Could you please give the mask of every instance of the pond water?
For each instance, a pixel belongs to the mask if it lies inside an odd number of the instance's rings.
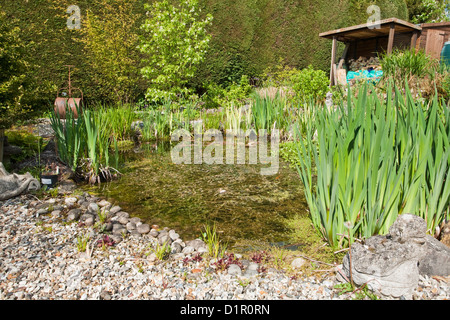
[[[137,216],[147,223],[175,229],[182,239],[187,240],[199,237],[204,230],[204,225],[216,226],[220,239],[231,247],[236,248],[246,242],[285,243],[289,238],[289,233],[295,231],[288,228],[287,221],[298,215],[308,215],[307,207],[298,173],[280,158],[278,172],[273,175],[261,175],[261,167],[268,167],[267,164],[229,164],[173,164],[170,151],[173,146],[168,143],[146,144],[141,148],[123,155],[126,160],[126,166],[120,169],[123,175],[119,180],[97,186],[86,186],[85,189],[102,196],[119,205],[133,216]]]

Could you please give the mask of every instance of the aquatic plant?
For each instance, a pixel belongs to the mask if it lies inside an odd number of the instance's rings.
[[[431,234],[449,213],[450,181],[447,176],[450,164],[449,131],[449,112],[444,108],[442,113],[437,97],[427,105],[415,101],[409,91],[403,96],[396,88],[388,91],[386,100],[380,100],[375,92],[369,95],[367,84],[355,99],[349,93],[347,102],[334,111],[323,108],[316,112],[315,128],[308,126],[304,138],[297,129],[299,167],[298,171],[305,188],[305,194],[314,226],[333,248],[347,246],[352,238],[367,238],[376,234],[385,234],[400,213],[412,213],[424,218]],[[346,236],[345,221],[351,225],[349,236]]]

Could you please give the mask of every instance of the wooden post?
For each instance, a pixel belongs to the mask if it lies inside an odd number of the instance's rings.
[[[389,36],[388,41],[387,54],[391,54],[393,49],[394,36],[395,30],[395,25],[392,21],[390,25]]]
[[[418,31],[413,31],[413,34],[411,40],[411,49],[415,49],[418,36]]]
[[[334,36],[332,42],[331,62],[330,73],[330,87],[334,85],[334,66],[336,58],[337,40],[336,36]]]

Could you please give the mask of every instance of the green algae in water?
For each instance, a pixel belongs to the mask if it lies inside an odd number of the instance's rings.
[[[231,245],[244,241],[261,241],[269,243],[288,241],[290,233],[295,232],[288,227],[286,221],[300,214],[307,214],[307,207],[298,173],[280,158],[278,174],[268,176],[260,175],[260,168],[269,166],[260,164],[253,165],[247,164],[173,164],[168,145],[155,144],[146,149],[142,149],[140,153],[127,153],[127,162],[124,174],[120,180],[94,187],[84,187],[102,196],[119,205],[133,216],[137,216],[147,223],[175,229],[184,240],[194,239],[200,236],[206,224],[211,225],[215,222],[221,240]]]

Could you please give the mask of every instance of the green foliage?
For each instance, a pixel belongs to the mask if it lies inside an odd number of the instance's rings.
[[[7,138],[9,144],[14,145],[20,147],[23,151],[18,155],[11,156],[11,161],[18,162],[30,157],[40,154],[45,147],[46,143],[43,138],[35,135],[25,130],[6,130],[5,135]]]
[[[422,78],[428,75],[433,76],[438,69],[438,65],[437,61],[433,59],[422,50],[417,51],[413,49],[402,50],[396,49],[390,54],[383,54],[380,61],[383,72],[383,76],[387,78],[393,78],[397,80],[402,80],[411,78],[412,76],[416,76]]]
[[[26,47],[21,39],[22,35],[20,28],[14,26],[5,12],[0,11],[0,130],[10,127],[16,120],[26,116],[27,106],[23,104],[22,98],[24,94],[24,86],[26,86],[26,76],[25,71],[28,65],[24,58],[24,54]]]
[[[408,8],[409,16],[409,21],[415,24],[424,23],[437,22],[448,21],[445,10],[447,1],[427,0],[405,0],[406,4]]]
[[[89,67],[86,71],[92,78],[91,82],[103,101],[120,102],[129,102],[139,95],[139,91],[143,91],[143,81],[140,75],[140,54],[137,48],[139,41],[137,30],[138,15],[134,12],[133,8],[135,1],[127,0],[98,0],[99,9],[95,12],[88,8],[84,20],[84,24],[81,30],[83,36],[81,40],[85,46],[85,58]]]
[[[427,222],[428,233],[433,234],[436,227],[449,215],[450,181],[447,177],[450,164],[449,133],[450,112],[440,105],[436,97],[428,105],[414,101],[408,87],[404,96],[395,88],[395,95],[388,89],[386,99],[379,99],[375,91],[368,96],[366,85],[354,100],[349,94],[348,102],[335,111],[324,108],[316,111],[316,121],[309,129],[305,139],[299,139],[299,172],[305,188],[305,194],[310,210],[313,223],[317,229],[333,248],[348,245],[348,240],[341,236],[347,234],[346,224],[350,225],[350,238],[367,238],[376,234],[385,234],[400,213],[411,213],[420,216]],[[318,178],[313,184],[313,174]]]
[[[292,77],[293,87],[292,87],[295,92],[297,98],[301,101],[319,101],[324,100],[326,94],[328,90],[329,79],[324,71],[320,70],[314,70],[311,65],[297,73],[294,73]]]
[[[146,66],[142,67],[142,75],[150,81],[150,85],[146,92],[146,97],[149,101],[158,102],[164,99],[176,100],[179,95],[188,95],[189,91],[186,85],[189,79],[194,77],[197,65],[203,60],[209,44],[210,36],[206,31],[212,20],[212,16],[208,14],[204,20],[200,20],[197,0],[183,0],[176,6],[171,5],[167,0],[163,0],[144,7],[152,14],[141,27],[144,32],[139,49],[148,56],[145,61]]]
[[[238,83],[234,82],[227,87],[223,89],[220,85],[213,83],[209,83],[206,87],[207,92],[205,94],[202,98],[206,105],[206,108],[211,108],[223,106],[244,104],[246,100],[248,100],[251,93],[252,93],[253,89],[249,82],[248,76],[242,75]]]
[[[82,111],[78,108],[78,117],[76,120],[73,113],[70,108],[66,108],[66,117],[65,122],[61,120],[58,114],[51,113],[51,124],[54,131],[58,148],[58,153],[62,161],[67,164],[83,178],[92,184],[101,182],[101,180],[111,180],[116,176],[117,169],[110,166],[110,150],[114,142],[116,168],[118,166],[117,139],[113,135],[109,135],[112,126],[104,127],[108,123],[108,119],[105,118],[105,114],[100,111],[92,111],[88,109]]]

